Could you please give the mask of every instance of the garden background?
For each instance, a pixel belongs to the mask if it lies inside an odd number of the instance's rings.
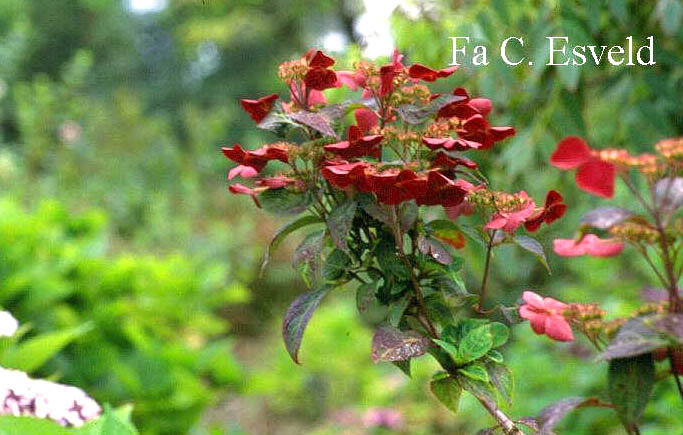
[[[598,201],[576,190],[571,175],[550,168],[546,161],[560,138],[578,133],[596,147],[616,146],[640,153],[662,138],[683,135],[683,4],[680,0],[478,1],[242,0],[0,0],[0,305],[29,327],[26,338],[49,335],[56,354],[40,362],[6,358],[1,364],[82,388],[103,404],[133,404],[132,419],[142,434],[472,433],[492,422],[472,397],[464,399],[456,416],[430,396],[426,381],[435,367],[426,357],[414,366],[413,381],[388,364],[372,364],[369,353],[371,334],[356,316],[354,293],[340,289],[318,310],[304,338],[300,367],[291,362],[280,340],[280,325],[287,303],[305,288],[290,266],[296,236],[278,251],[262,279],[257,276],[266,244],[283,219],[261,215],[248,198],[228,195],[226,173],[230,165],[220,153],[220,146],[240,143],[251,149],[274,139],[266,132],[258,133],[237,100],[281,91],[276,78],[277,63],[301,56],[310,47],[323,48],[348,67],[360,56],[387,57],[395,45],[412,61],[445,68],[452,58],[450,36],[471,36],[470,50],[477,43],[489,46],[490,66],[465,66],[441,85],[446,92],[459,85],[494,102],[493,123],[516,126],[518,134],[479,160],[495,185],[541,197],[549,188],[561,191],[570,207],[563,224],[543,229],[539,236],[546,247],[553,238],[570,236],[581,215]],[[656,281],[631,252],[611,260],[549,258],[553,274],[513,248],[499,249],[490,287],[495,297],[513,304],[525,287],[566,301],[599,302],[614,315],[628,313],[638,306],[643,287]],[[513,415],[533,415],[553,400],[579,394],[604,395],[606,364],[593,362],[594,355],[585,342],[558,345],[519,326],[504,353],[517,377]],[[547,36],[566,36],[572,44],[623,45],[627,35],[639,44],[654,35],[656,66],[547,67]],[[643,434],[669,434],[683,431],[679,401],[673,388],[659,386],[647,411]],[[603,409],[575,412],[559,428],[559,434],[622,434],[615,415]],[[522,35],[535,66],[508,67],[496,54],[501,40]],[[399,412],[403,424],[393,431],[372,426],[373,418],[387,408]],[[476,246],[468,244],[462,255],[474,271],[483,269]],[[344,90],[332,90],[332,98],[341,98]],[[615,202],[627,196],[618,190]]]

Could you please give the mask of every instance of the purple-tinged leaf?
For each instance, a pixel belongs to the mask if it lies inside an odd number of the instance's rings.
[[[417,204],[413,201],[401,203],[399,214],[400,225],[402,232],[407,232],[415,223],[417,219],[419,211]]]
[[[320,273],[321,256],[326,234],[325,230],[322,230],[308,235],[296,249],[293,256],[292,265],[294,269],[299,270],[310,287],[311,278],[316,276]]]
[[[376,101],[373,97],[368,99],[350,100],[337,104],[327,105],[318,112],[331,120],[335,120],[343,117],[351,111],[362,108],[367,108],[373,110],[377,110],[378,106]]]
[[[331,120],[326,116],[320,113],[315,112],[299,111],[300,112],[295,112],[288,115],[291,119],[299,123],[310,127],[319,132],[324,136],[336,138],[338,137],[331,125]]]
[[[669,177],[660,180],[654,185],[653,190],[655,201],[657,207],[668,212],[672,212],[683,206],[683,177]]]
[[[452,103],[465,100],[467,98],[463,96],[448,94],[450,95],[443,95],[433,100],[429,103],[423,106],[419,106],[412,104],[406,104],[398,107],[397,112],[404,122],[411,124],[421,124],[445,106]]]
[[[541,264],[545,267],[549,274],[551,273],[543,247],[538,241],[531,237],[522,235],[520,235],[513,238],[514,243],[529,252],[533,254]]]
[[[648,353],[632,357],[614,359],[610,361],[608,372],[608,392],[610,399],[614,405],[618,415],[627,430],[632,431],[638,423],[649,400],[653,389],[655,374],[653,355]]]
[[[424,235],[420,234],[417,239],[417,246],[419,251],[426,255],[430,256],[440,264],[448,265],[452,263],[453,259],[445,246],[439,241],[430,237],[425,237]]]
[[[491,362],[486,362],[486,368],[489,379],[509,406],[512,404],[514,388],[514,382],[512,373],[505,365]]]
[[[668,292],[664,289],[652,287],[645,287],[642,291],[641,296],[645,302],[656,303],[668,301],[669,297]]]
[[[628,219],[633,216],[632,212],[626,209],[618,207],[600,207],[586,213],[582,219],[582,223],[587,226],[605,230]]]
[[[683,344],[683,314],[678,314],[673,313],[669,314],[664,314],[656,316],[651,323],[653,329],[676,341],[679,344]]]
[[[649,353],[656,349],[667,346],[668,342],[666,339],[652,329],[648,324],[654,316],[644,316],[634,318],[622,325],[614,338],[603,352],[599,355],[598,359],[607,360],[629,357]]]
[[[330,212],[328,219],[328,226],[332,240],[337,247],[342,250],[347,251],[348,249],[346,238],[347,238],[351,229],[357,206],[357,202],[350,200],[348,200]]]
[[[600,404],[599,400],[595,398],[586,399],[582,397],[571,397],[559,401],[548,406],[541,410],[536,418],[539,435],[551,435],[555,426],[570,412],[580,407],[595,406],[605,406]]]
[[[382,326],[376,329],[372,342],[372,358],[373,362],[384,361],[401,361],[420,356],[427,352],[431,344],[431,340],[421,335],[414,331],[408,331],[404,332],[389,326]]]
[[[374,195],[368,194],[360,194],[355,197],[356,198],[361,208],[369,215],[375,219],[385,224],[390,225],[392,224],[390,215],[385,206],[379,204]]]
[[[304,293],[297,297],[290,306],[285,315],[283,322],[282,331],[283,337],[287,351],[295,362],[300,365],[298,354],[304,332],[307,325],[312,315],[319,305],[322,299],[329,291],[330,287],[325,286],[318,290]]]
[[[262,275],[270,259],[271,252],[275,250],[284,240],[287,236],[297,230],[306,226],[325,222],[316,216],[306,215],[278,229],[276,233],[267,247],[261,267],[260,274]]]

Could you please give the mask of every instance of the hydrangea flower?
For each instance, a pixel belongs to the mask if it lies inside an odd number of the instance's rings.
[[[529,291],[525,291],[522,296],[525,303],[519,309],[519,315],[523,318],[530,321],[532,329],[536,334],[541,335],[545,334],[551,339],[559,341],[572,341],[574,338],[569,324],[563,316],[563,312],[569,305],[548,297],[544,298],[533,292]]]
[[[609,257],[617,255],[624,249],[624,243],[611,239],[602,239],[593,234],[587,234],[578,241],[571,239],[558,239],[554,240],[553,245],[554,252],[558,255],[568,257],[587,255],[595,257]]]

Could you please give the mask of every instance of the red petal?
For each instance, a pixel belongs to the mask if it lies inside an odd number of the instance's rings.
[[[604,198],[610,198],[614,195],[615,169],[614,164],[597,160],[591,160],[579,166],[575,176],[576,180],[577,186],[585,191]]]
[[[572,331],[570,326],[566,320],[560,315],[556,314],[548,315],[545,321],[545,334],[549,337],[557,341],[571,341],[574,339]]]
[[[490,100],[485,98],[474,98],[469,101],[468,104],[479,112],[483,116],[487,116],[491,112],[492,108],[492,104]]]
[[[257,124],[261,122],[269,113],[274,103],[279,98],[275,93],[256,100],[244,99],[240,101],[242,107]]]
[[[533,331],[537,334],[543,334],[545,331],[545,325],[547,316],[545,313],[539,312],[534,309],[528,305],[522,305],[519,310],[520,317],[529,320]]]
[[[418,79],[426,81],[431,82],[435,81],[438,77],[437,71],[423,65],[416,63],[409,67],[408,73],[411,78]]]
[[[565,170],[575,168],[588,161],[591,159],[591,151],[588,145],[580,138],[576,136],[569,136],[559,142],[557,148],[550,158],[550,163],[557,168]]]
[[[380,89],[379,96],[382,97],[393,91],[393,80],[396,74],[395,69],[393,65],[385,65],[380,68]]]
[[[326,89],[333,88],[336,86],[338,80],[335,72],[331,70],[320,67],[316,67],[309,69],[304,78],[304,82],[309,89],[322,91]]]
[[[379,118],[377,116],[373,111],[367,108],[359,108],[354,113],[355,118],[358,126],[363,133],[367,133],[374,127],[378,125]]]
[[[609,257],[617,255],[624,249],[624,243],[608,239],[601,239],[592,234],[590,234],[585,236],[582,242],[586,247],[586,254],[596,257]]]
[[[321,51],[318,50],[314,52],[310,51],[307,55],[308,62],[310,67],[314,67],[329,68],[335,64],[335,60]]]
[[[554,252],[558,255],[567,257],[580,256],[586,254],[586,248],[584,244],[580,242],[578,243],[573,239],[555,239],[553,242],[553,248]]]
[[[523,291],[522,298],[526,303],[535,308],[541,310],[545,309],[545,305],[544,300],[541,296],[531,291]]]

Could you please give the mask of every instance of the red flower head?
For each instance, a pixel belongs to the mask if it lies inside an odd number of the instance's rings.
[[[363,134],[367,134],[370,130],[378,125],[379,119],[377,115],[370,109],[366,108],[360,108],[355,110],[354,115],[357,124]]]
[[[326,162],[326,166],[323,167],[321,172],[323,177],[336,187],[343,189],[351,185],[362,185],[361,181],[365,178],[364,173],[365,169],[370,165],[366,162],[362,161],[351,163],[344,161],[339,162]]]
[[[587,234],[578,241],[571,239],[556,239],[553,243],[554,252],[558,255],[568,257],[587,255],[595,257],[609,257],[617,255],[624,249],[624,243],[611,239],[601,239],[593,234]]]
[[[538,335],[545,334],[550,338],[557,341],[572,341],[574,338],[569,324],[563,316],[563,312],[569,305],[548,297],[544,298],[533,292],[529,291],[524,291],[522,297],[526,303],[519,307],[519,315],[523,318],[529,320],[533,331]]]
[[[535,216],[525,222],[526,231],[533,232],[537,231],[544,222],[548,225],[563,216],[567,208],[566,204],[562,203],[563,199],[559,193],[551,189],[547,194],[544,208]]]
[[[461,138],[441,137],[437,138],[427,137],[423,137],[422,142],[431,149],[434,150],[442,148],[447,150],[460,151],[465,151],[471,149],[477,149],[481,147],[481,143],[466,140]]]
[[[376,194],[379,202],[386,204],[397,204],[412,199],[408,190],[403,187],[404,182],[418,178],[415,172],[409,169],[403,169],[391,168],[378,172],[370,172],[367,176],[367,180],[370,190]]]
[[[550,163],[554,166],[562,170],[577,169],[576,176],[576,182],[578,187],[592,194],[606,198],[611,198],[614,193],[614,186],[616,171],[614,164],[607,162],[601,160],[598,155],[589,148],[585,141],[578,137],[574,136],[569,136],[560,141],[557,148],[550,158]]]
[[[438,70],[434,70],[418,63],[417,63],[409,67],[408,73],[411,78],[421,80],[428,82],[433,82],[440,78],[445,78],[449,76],[455,72],[458,68],[458,66],[454,66],[447,68]]]
[[[335,60],[319,50],[310,49],[304,57],[308,65],[308,70],[305,75],[303,80],[305,84],[311,91],[314,90],[320,91],[338,86],[338,79],[336,73],[328,68],[335,64]]]
[[[336,71],[337,81],[335,87],[340,87],[345,85],[352,91],[356,91],[360,87],[365,87],[367,79],[363,74],[353,71]]]
[[[445,207],[453,207],[463,202],[466,194],[468,193],[470,184],[459,180],[454,181],[442,174],[437,170],[430,170],[425,173],[421,174],[416,178],[399,184],[399,187],[403,188],[407,191],[410,198],[415,199],[418,205],[441,205]]]
[[[309,67],[314,68],[318,67],[323,68],[329,68],[335,64],[335,60],[321,51],[320,50],[310,49],[304,56],[307,62]]]
[[[240,100],[242,107],[257,124],[261,122],[270,112],[274,103],[279,98],[275,93],[256,100],[246,99]]]
[[[288,163],[287,146],[283,144],[279,144],[265,145],[256,150],[244,150],[239,144],[231,148],[223,147],[222,151],[225,156],[239,165],[229,172],[229,180],[239,175],[247,178],[256,176],[266,165],[270,160],[278,160]]]
[[[481,114],[476,114],[466,120],[463,124],[462,129],[458,129],[459,136],[463,139],[480,143],[482,149],[487,149],[492,147],[495,143],[503,140],[515,134],[515,129],[512,127],[491,127],[488,121]]]
[[[344,158],[355,158],[365,156],[369,156],[379,158],[380,149],[377,145],[382,141],[383,135],[377,135],[363,136],[361,130],[356,126],[351,126],[348,131],[346,141],[325,145],[323,149],[334,153]]]
[[[389,94],[393,91],[393,81],[397,74],[394,65],[388,64],[380,68],[380,85],[379,96],[383,97]]]
[[[463,166],[467,168],[472,170],[477,169],[477,164],[469,159],[457,157],[452,157],[443,152],[439,152],[436,157],[433,161],[431,167],[434,168],[439,168],[442,170],[449,170],[454,168],[458,166]]]
[[[483,227],[486,229],[501,229],[507,233],[511,234],[529,218],[534,213],[535,207],[534,201],[522,190],[518,195],[509,195],[509,199],[499,201],[498,207],[498,211],[488,223]]]

